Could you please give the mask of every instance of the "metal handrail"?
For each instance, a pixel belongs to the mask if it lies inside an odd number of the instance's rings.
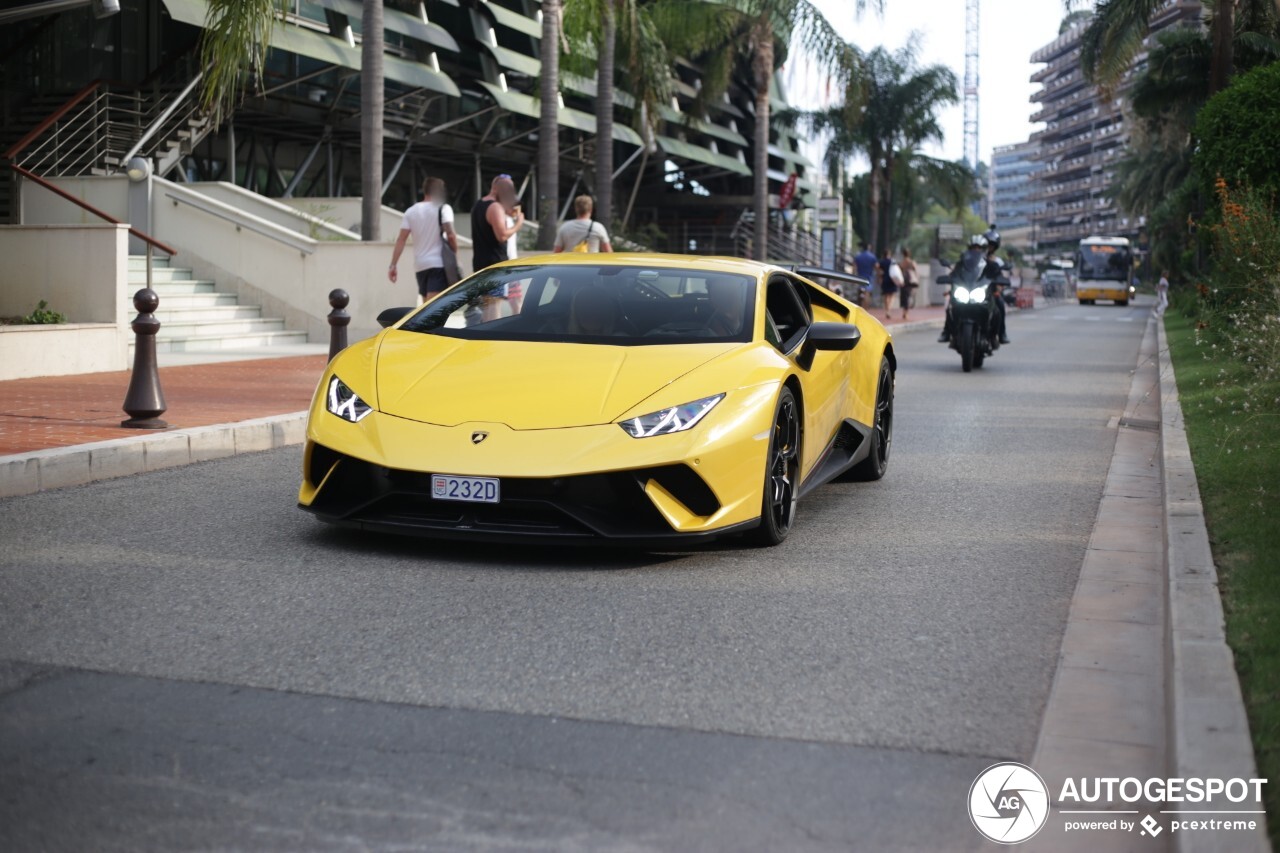
[[[3,155],[5,159],[12,160],[27,147],[30,143],[75,106],[82,100],[101,86],[104,81],[99,79],[90,83],[74,95],[65,103],[40,122],[37,126],[8,149]]]
[[[149,128],[135,144],[120,160],[123,167],[161,127],[185,100],[192,90],[203,77],[203,71],[197,73],[182,91],[174,98],[172,102],[156,120],[152,122]]]
[[[212,199],[200,197],[200,200],[184,197],[171,191],[166,191],[165,195],[176,205],[182,203],[202,212],[232,223],[238,228],[243,228],[293,248],[305,255],[314,254],[315,248],[297,240],[290,239],[274,233],[250,219],[235,208]],[[287,229],[268,222],[264,224],[289,233]],[[170,185],[174,189],[180,189],[175,185]]]
[[[119,225],[124,223],[86,202],[41,178],[28,170],[15,164],[9,164],[10,168],[44,188],[73,203],[90,213],[110,223]],[[171,256],[177,255],[178,251],[170,246],[128,225],[129,233],[149,245]]]

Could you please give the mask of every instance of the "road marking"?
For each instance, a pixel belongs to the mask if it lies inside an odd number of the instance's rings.
[[[1097,316],[1089,316],[1085,317],[1086,321],[1096,322],[1100,322],[1102,318]]]
[[[1127,317],[1115,318],[1117,322],[1133,322],[1135,318],[1131,316]]]

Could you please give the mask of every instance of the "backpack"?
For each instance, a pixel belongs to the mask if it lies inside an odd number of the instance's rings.
[[[462,276],[457,256],[446,240],[443,229],[443,203],[438,206],[438,224],[442,249],[442,258],[447,284],[451,286],[461,280]]]
[[[587,232],[583,239],[569,251],[577,253],[590,253],[590,248],[589,241],[592,235],[595,223],[593,218],[589,225]]]

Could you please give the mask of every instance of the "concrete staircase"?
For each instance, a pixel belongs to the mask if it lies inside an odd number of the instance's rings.
[[[306,344],[306,332],[286,330],[284,319],[263,318],[261,307],[240,304],[237,294],[217,291],[215,282],[195,279],[191,270],[170,266],[169,259],[156,257],[152,263],[152,287],[159,296],[159,307],[155,314],[162,324],[157,336],[157,352],[212,352],[262,347],[266,358],[272,346]],[[146,256],[130,256],[128,269],[130,293],[146,285]]]

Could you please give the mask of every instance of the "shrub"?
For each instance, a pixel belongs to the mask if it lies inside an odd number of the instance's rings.
[[[1207,192],[1214,178],[1221,176],[1234,186],[1248,185],[1268,196],[1274,197],[1280,189],[1280,172],[1277,168],[1277,151],[1280,146],[1280,63],[1272,63],[1239,76],[1231,85],[1208,100],[1198,113],[1194,133],[1197,143],[1194,163]]]
[[[29,325],[58,324],[66,323],[68,320],[66,315],[60,312],[48,309],[46,300],[40,300],[36,309],[29,314],[21,318],[21,323]]]

